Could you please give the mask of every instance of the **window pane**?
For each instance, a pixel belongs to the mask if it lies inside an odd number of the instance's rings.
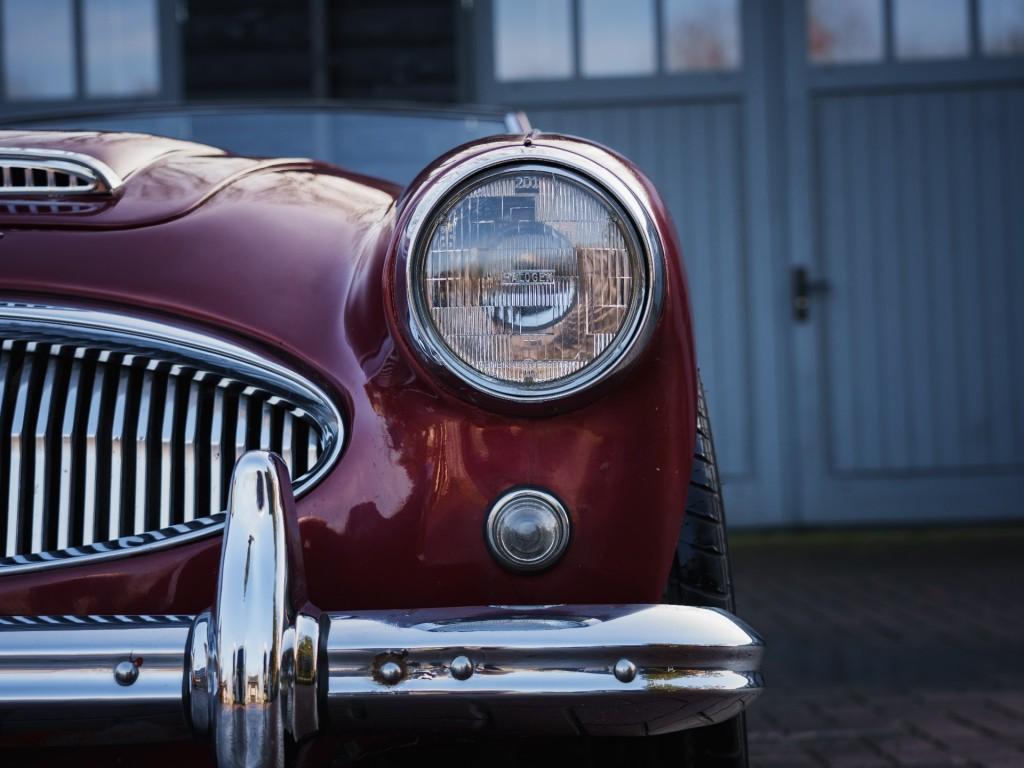
[[[156,0],[84,0],[85,83],[87,95],[111,97],[154,95],[160,91],[158,17]]]
[[[739,66],[741,59],[739,11],[739,0],[664,0],[664,48],[665,68],[669,71],[734,69]]]
[[[1024,55],[1024,0],[982,0],[980,8],[980,22],[982,46],[985,53],[991,55]]]
[[[4,0],[3,5],[3,48],[6,93],[7,99],[18,100],[69,98],[75,94],[74,53],[71,0]]]
[[[573,51],[570,0],[496,0],[494,6],[495,71],[496,79],[500,81],[568,78],[573,76]]]
[[[883,21],[882,0],[808,0],[807,10],[808,40],[809,54],[812,61],[820,63],[851,63],[881,61],[883,54]]]
[[[653,1],[625,3],[618,0],[582,0],[580,8],[581,64],[582,74],[589,77],[604,76],[652,74],[656,70],[655,55],[655,22]]]
[[[896,0],[894,9],[895,41],[896,55],[900,58],[934,58],[967,56],[969,49],[967,0]]]

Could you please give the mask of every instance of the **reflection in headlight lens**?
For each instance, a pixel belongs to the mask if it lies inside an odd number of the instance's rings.
[[[457,358],[481,374],[506,383],[540,385],[573,376],[600,357],[634,317],[643,298],[643,265],[623,217],[601,193],[575,178],[556,171],[518,169],[492,175],[470,187],[437,217],[419,270],[423,306],[439,336]]]

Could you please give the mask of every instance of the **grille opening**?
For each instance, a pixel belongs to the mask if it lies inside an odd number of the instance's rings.
[[[298,405],[255,381],[241,381],[238,372],[211,371],[182,360],[73,341],[55,343],[6,338],[0,356],[0,569],[11,560],[135,537],[209,519],[225,509],[233,463],[246,449],[271,449],[283,456],[297,484],[317,467],[330,443],[307,405]]]
[[[26,169],[22,167],[12,167],[10,170],[11,186],[18,187],[22,187],[26,186]]]

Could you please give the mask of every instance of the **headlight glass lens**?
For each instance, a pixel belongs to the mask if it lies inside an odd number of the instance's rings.
[[[614,351],[615,342],[634,332],[645,292],[645,268],[634,233],[620,209],[600,190],[583,179],[562,170],[513,168],[493,173],[467,187],[436,216],[417,270],[420,308],[452,355],[479,375],[527,390],[570,378]]]

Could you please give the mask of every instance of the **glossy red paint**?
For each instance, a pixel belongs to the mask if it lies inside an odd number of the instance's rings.
[[[106,227],[45,227],[37,216],[0,216],[0,296],[70,304],[92,304],[203,327],[260,350],[310,376],[335,396],[347,423],[346,447],[335,469],[298,503],[309,595],[315,604],[327,610],[481,604],[656,602],[660,599],[682,518],[695,430],[695,374],[689,308],[678,245],[667,212],[652,186],[630,163],[597,146],[560,137],[534,136],[532,141],[570,148],[635,181],[645,196],[667,256],[665,300],[655,332],[632,368],[589,399],[560,412],[495,412],[468,401],[430,377],[388,318],[389,256],[403,209],[396,188],[316,164],[256,167],[225,182],[197,181],[189,211],[149,225],[132,185],[151,183],[148,167],[133,171]],[[210,606],[215,588],[219,537],[113,561],[0,578],[0,614],[196,612]],[[535,575],[512,575],[493,562],[482,537],[483,520],[490,503],[507,488],[525,483],[549,488],[568,505],[575,529],[566,556],[549,571]],[[443,169],[500,144],[521,143],[523,137],[505,137],[462,147],[430,168],[415,184],[431,184]],[[212,167],[235,159],[208,157]]]

